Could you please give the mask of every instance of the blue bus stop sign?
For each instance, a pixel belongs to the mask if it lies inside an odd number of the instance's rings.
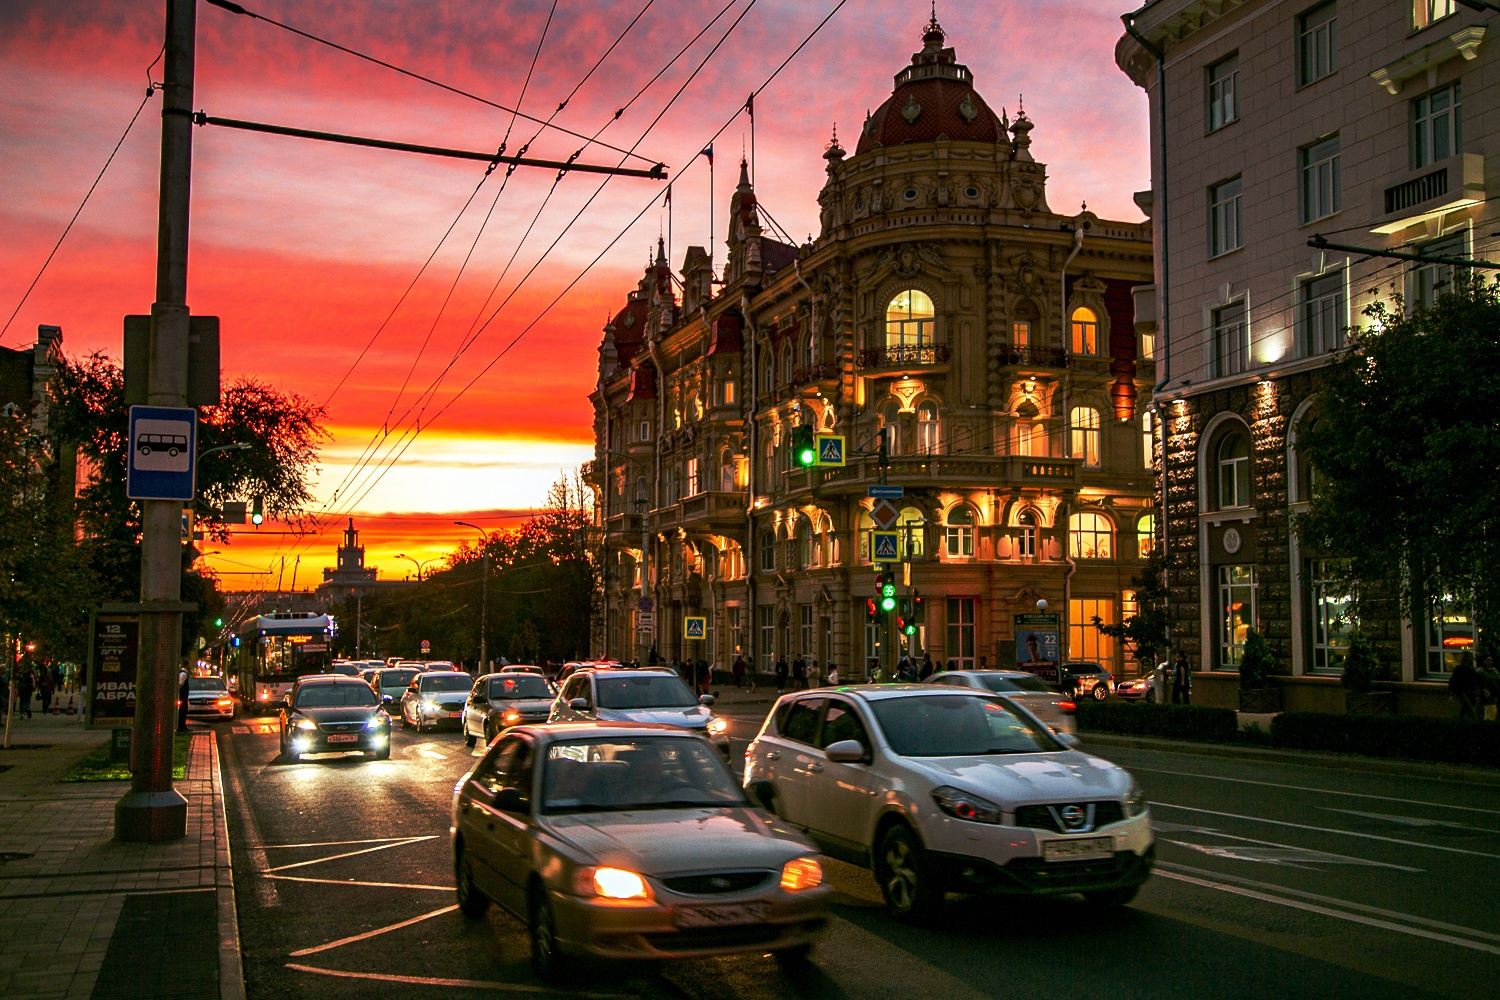
[[[193,500],[195,491],[196,424],[197,410],[190,407],[179,408],[137,405],[129,408],[127,497],[137,500]]]

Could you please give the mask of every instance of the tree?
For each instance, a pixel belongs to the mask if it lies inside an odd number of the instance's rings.
[[[1165,557],[1160,547],[1154,547],[1145,565],[1131,581],[1136,593],[1137,613],[1126,618],[1120,624],[1105,624],[1097,615],[1090,620],[1100,633],[1120,641],[1135,652],[1135,658],[1147,674],[1169,653],[1169,620],[1167,606],[1168,591],[1165,585]]]
[[[1480,624],[1495,621],[1500,550],[1500,284],[1456,272],[1447,291],[1431,307],[1413,306],[1395,295],[1393,308],[1379,302],[1364,311],[1370,327],[1350,332],[1351,349],[1335,358],[1324,370],[1325,383],[1317,416],[1299,435],[1300,454],[1314,469],[1311,508],[1295,521],[1304,546],[1340,561],[1356,601],[1356,621],[1372,600],[1399,597],[1400,613],[1416,623],[1428,620],[1432,601],[1448,594],[1470,602]]]

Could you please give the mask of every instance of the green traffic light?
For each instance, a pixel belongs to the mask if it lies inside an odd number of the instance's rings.
[[[881,599],[881,609],[886,612],[893,611],[896,605],[896,599],[888,593]]]
[[[799,452],[798,461],[803,466],[811,466],[815,463],[816,455],[814,451],[810,449],[805,449]]]
[[[222,628],[224,624],[224,619],[221,617],[214,619],[214,625],[218,628]]]

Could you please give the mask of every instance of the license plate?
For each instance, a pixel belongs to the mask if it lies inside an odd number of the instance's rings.
[[[327,743],[350,743],[357,742],[359,738],[357,734],[331,734],[327,736]]]
[[[741,904],[706,906],[689,906],[679,908],[676,912],[676,924],[682,928],[695,928],[729,926],[765,922],[768,906],[763,902],[750,902]]]
[[[1063,861],[1108,858],[1113,855],[1113,837],[1097,837],[1074,840],[1051,840],[1043,843],[1043,856],[1046,861]]]
[[[461,709],[444,713],[447,717],[452,718],[458,718],[463,714]]]

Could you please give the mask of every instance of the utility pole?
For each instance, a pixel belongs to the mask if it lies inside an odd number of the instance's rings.
[[[456,525],[469,527],[479,532],[481,537],[482,565],[482,595],[479,633],[480,647],[480,656],[479,675],[487,673],[489,662],[487,654],[487,585],[489,564],[488,545],[488,533],[482,528],[467,522],[455,521]]]
[[[181,650],[181,500],[143,500],[140,638],[132,753],[132,787],[115,806],[115,836],[118,840],[157,842],[183,838],[186,832],[187,801],[172,785],[173,741],[176,719],[177,671]],[[157,274],[151,321],[148,403],[155,406],[182,407],[187,405],[189,314],[186,299],[196,14],[196,0],[166,0]]]
[[[362,591],[356,590],[356,597],[357,606],[356,617],[356,642],[355,659],[361,659],[362,641]]]

